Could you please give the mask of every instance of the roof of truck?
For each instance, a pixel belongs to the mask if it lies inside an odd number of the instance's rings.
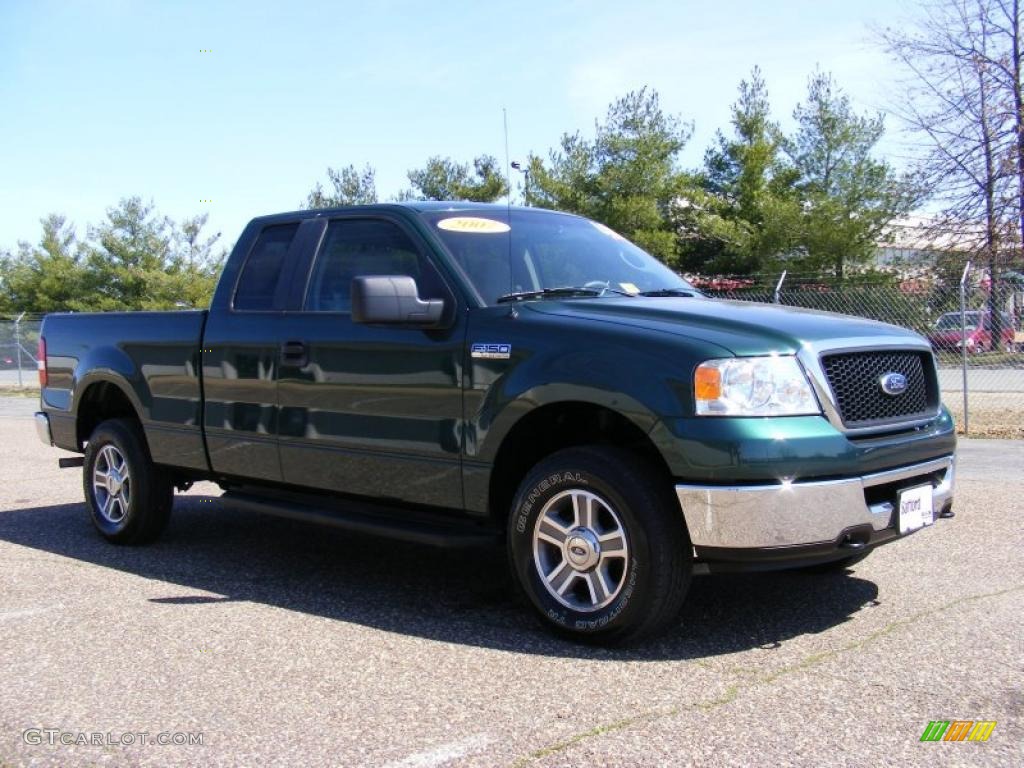
[[[262,215],[252,219],[264,225],[275,222],[283,222],[319,216],[329,216],[340,213],[350,213],[355,211],[374,212],[399,209],[411,210],[421,213],[452,211],[468,211],[491,212],[495,214],[503,214],[509,211],[550,211],[541,208],[491,203],[464,201],[399,201],[360,205],[353,205],[319,209],[308,209]],[[565,215],[574,215],[560,211]]]

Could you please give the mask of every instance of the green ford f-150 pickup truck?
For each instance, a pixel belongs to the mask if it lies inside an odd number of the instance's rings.
[[[649,635],[672,622],[696,572],[843,567],[862,559],[874,548],[928,525],[951,508],[955,465],[955,425],[940,400],[934,357],[926,340],[898,327],[832,314],[709,299],[646,253],[601,224],[558,212],[465,203],[413,203],[290,213],[253,219],[232,250],[209,311],[51,315],[43,322],[40,363],[42,409],[36,420],[43,441],[83,454],[84,492],[93,521],[105,538],[125,545],[153,540],[167,523],[174,491],[202,479],[219,483],[227,501],[250,508],[451,547],[504,539],[516,582],[547,623],[575,637],[618,643]]]

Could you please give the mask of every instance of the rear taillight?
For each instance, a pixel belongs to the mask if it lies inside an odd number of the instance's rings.
[[[40,337],[38,345],[38,350],[37,363],[40,387],[45,389],[48,384],[48,377],[46,357],[46,345],[44,337]]]

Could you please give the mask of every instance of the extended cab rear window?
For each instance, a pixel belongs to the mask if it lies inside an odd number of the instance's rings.
[[[274,309],[274,296],[288,250],[298,228],[298,223],[293,223],[267,227],[262,231],[248,256],[237,285],[233,303],[233,309],[254,311]]]

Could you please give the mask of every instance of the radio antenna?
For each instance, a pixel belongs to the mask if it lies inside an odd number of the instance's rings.
[[[512,260],[511,207],[511,166],[509,150],[507,110],[504,106],[502,109],[503,115],[504,141],[506,164],[506,182],[507,186],[506,201],[507,218],[506,223],[509,228],[508,235],[508,254],[510,268]]]
[[[506,174],[507,192],[506,196],[509,208],[511,204],[511,166],[509,150],[507,110],[503,107],[504,146],[505,150],[506,168]]]

